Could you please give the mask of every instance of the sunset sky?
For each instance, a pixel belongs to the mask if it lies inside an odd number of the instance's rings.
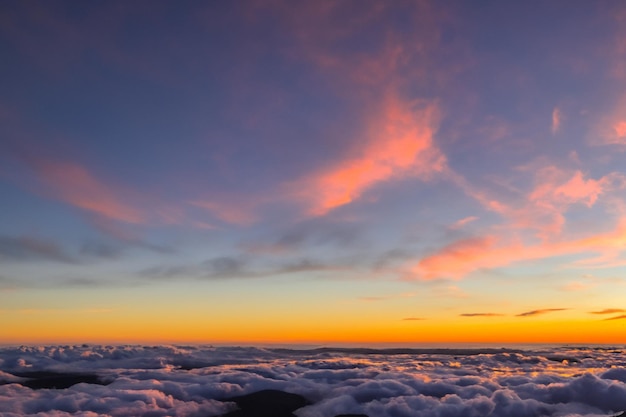
[[[260,1],[8,1],[0,9],[0,343],[153,342],[366,344],[395,343],[626,343],[626,3],[615,1]]]

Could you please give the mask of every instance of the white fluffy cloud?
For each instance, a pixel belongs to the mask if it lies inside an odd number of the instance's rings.
[[[626,360],[623,349],[571,348],[536,351],[474,350],[377,352],[344,350],[296,351],[249,348],[178,347],[166,346],[147,347],[131,346],[6,347],[0,350],[0,413],[3,417],[24,416],[52,417],[69,416],[216,416],[233,409],[235,404],[218,400],[265,389],[276,389],[303,395],[313,403],[295,412],[300,417],[330,417],[344,413],[362,413],[372,417],[449,417],[608,416],[626,410]],[[28,373],[41,371],[79,374],[92,373],[99,375],[108,385],[81,383],[66,389],[31,389],[23,385]]]

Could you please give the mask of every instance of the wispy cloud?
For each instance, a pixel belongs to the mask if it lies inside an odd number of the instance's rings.
[[[575,281],[573,281],[561,287],[562,290],[567,291],[582,291],[587,290],[596,286],[596,284],[594,283],[587,283]]]
[[[69,204],[99,216],[127,223],[136,224],[145,222],[146,218],[139,209],[128,203],[126,192],[98,178],[84,166],[71,162],[63,162],[39,159],[34,162],[33,167],[37,172],[39,181],[46,186],[45,193]]]
[[[619,259],[620,254],[624,249],[624,241],[626,234],[626,217],[618,223],[615,230],[574,240],[559,240],[552,242],[542,242],[534,244],[525,244],[521,239],[505,240],[495,235],[490,235],[461,239],[453,242],[429,255],[424,257],[415,264],[408,266],[414,279],[432,280],[442,278],[461,279],[470,273],[482,269],[490,269],[506,266],[514,263],[532,260],[543,259],[572,254],[597,253],[601,256],[575,261],[572,265],[591,267],[609,267],[622,265],[623,261]]]
[[[560,129],[562,120],[562,116],[561,111],[558,107],[555,107],[552,112],[552,121],[551,130],[553,135],[557,133]]]
[[[265,237],[256,241],[243,242],[239,246],[247,252],[257,254],[279,254],[293,252],[308,247],[328,246],[345,247],[355,247],[363,244],[362,231],[361,229],[362,225],[350,222],[346,222],[328,221],[324,218],[312,218],[289,226],[272,236]]]
[[[358,299],[362,301],[371,302],[390,300],[394,299],[407,298],[415,297],[417,293],[413,293],[411,292],[409,293],[393,294],[389,295],[375,296],[367,296],[359,297]]]
[[[474,222],[479,219],[478,218],[477,216],[468,216],[457,221],[449,228],[454,229],[460,229],[470,223]]]
[[[290,192],[295,198],[307,203],[309,215],[319,216],[359,199],[365,191],[377,184],[396,179],[412,176],[423,179],[427,179],[437,172],[442,172],[446,163],[445,157],[436,147],[433,138],[439,118],[436,104],[429,102],[404,100],[394,93],[381,101],[383,105],[380,113],[372,117],[372,125],[364,138],[366,143],[363,147],[355,148],[351,155],[327,169],[322,170],[294,183],[289,186]]]
[[[448,72],[442,69],[435,72],[429,70],[432,58],[428,52],[436,52],[441,39],[436,35],[440,29],[436,23],[441,18],[429,5],[417,4],[407,10],[406,18],[411,21],[410,30],[403,31],[390,30],[389,34],[370,44],[369,48],[355,50],[338,46],[370,33],[371,27],[385,21],[392,10],[385,4],[364,4],[356,10],[340,3],[316,4],[297,9],[287,8],[282,20],[293,34],[294,52],[299,58],[310,62],[319,72],[328,76],[335,92],[344,98],[359,102],[362,131],[344,139],[349,146],[343,157],[289,182],[282,191],[301,203],[309,216],[320,216],[361,199],[367,191],[380,184],[406,177],[427,179],[441,171],[446,163],[446,158],[434,142],[434,136],[438,129],[440,120],[440,106],[435,99],[409,93],[410,87],[419,84],[432,85],[442,80]]]
[[[443,277],[459,279],[475,269],[482,268],[491,268],[502,265],[507,264],[507,258],[503,257],[504,253],[495,249],[496,242],[496,238],[492,236],[486,236],[459,240],[445,247],[433,254],[425,257],[420,260],[417,265],[412,268],[412,272],[421,278],[427,280],[437,279]]]
[[[605,319],[603,320],[607,321],[618,320],[626,319],[626,314],[624,315],[620,315],[618,316]]]
[[[534,231],[537,238],[545,241],[559,237],[566,225],[566,214],[574,206],[583,205],[590,209],[596,205],[601,198],[610,198],[626,188],[626,178],[622,172],[614,171],[598,178],[590,178],[588,174],[580,170],[564,168],[542,161],[518,167],[515,169],[525,175],[530,175],[533,180],[530,187],[509,187],[507,198],[497,197],[492,189],[481,189],[450,169],[446,171],[446,177],[460,188],[469,196],[481,204],[485,209],[501,216],[503,221],[501,227],[525,232]]]
[[[626,95],[616,99],[610,109],[599,116],[595,126],[590,130],[589,137],[589,141],[591,145],[600,146],[610,146],[616,150],[624,149],[623,146],[626,145]]]
[[[494,317],[503,316],[503,314],[495,313],[461,313],[463,314],[459,314],[459,316],[464,317]]]
[[[22,237],[0,236],[0,259],[7,261],[54,261],[66,263],[74,263],[78,261],[67,253],[61,246],[51,241],[32,237]]]
[[[216,218],[227,223],[243,226],[247,226],[255,223],[258,219],[257,208],[265,202],[261,201],[255,201],[250,198],[246,199],[236,198],[238,199],[232,199],[225,198],[221,201],[211,200],[195,200],[187,201],[190,205],[204,209],[210,212]]]
[[[542,309],[529,311],[515,315],[518,317],[527,317],[540,315],[547,314],[553,312],[557,312],[561,311],[568,310],[567,308],[552,308],[548,309]]]
[[[330,272],[344,272],[349,271],[353,268],[345,264],[320,261],[305,258],[283,261],[275,263],[260,262],[256,259],[247,255],[239,256],[221,256],[208,259],[199,264],[183,265],[157,266],[143,269],[138,272],[139,277],[153,279],[168,279],[172,278],[185,279],[224,279],[257,278],[297,273]]]
[[[607,308],[602,310],[589,312],[591,314],[601,315],[610,314],[622,313],[626,312],[626,310],[624,309],[611,308]]]
[[[402,321],[419,321],[426,320],[426,318],[420,317],[405,317],[407,318],[403,318]]]

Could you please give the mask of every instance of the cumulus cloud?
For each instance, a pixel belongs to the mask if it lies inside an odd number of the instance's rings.
[[[546,314],[548,313],[561,311],[568,310],[567,308],[551,308],[549,309],[542,309],[529,311],[521,313],[516,315],[518,317],[526,317],[539,315]]]
[[[215,416],[227,413],[236,406],[227,399],[264,390],[278,390],[304,396],[310,404],[295,411],[299,417],[331,417],[341,414],[363,414],[373,417],[436,417],[453,416],[500,417],[537,415],[546,416],[608,416],[626,409],[626,376],[623,349],[571,347],[530,350],[498,349],[325,349],[299,350],[262,348],[191,346],[83,346],[7,347],[0,349],[0,415],[43,417],[78,415],[83,416]],[[25,386],[28,379],[53,373],[96,374],[106,385],[79,383],[64,389],[32,389]]]

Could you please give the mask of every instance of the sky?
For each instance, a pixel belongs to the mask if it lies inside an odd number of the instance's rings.
[[[180,1],[9,1],[0,7],[0,343],[147,342],[368,344],[377,343],[626,343],[626,9],[619,1],[315,1],[294,3],[280,0],[224,2]]]

